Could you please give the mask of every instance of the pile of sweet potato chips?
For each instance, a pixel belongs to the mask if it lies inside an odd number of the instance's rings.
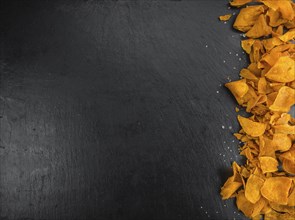
[[[295,219],[295,118],[288,113],[295,102],[295,46],[294,42],[295,34],[295,4],[290,0],[233,0],[230,4],[235,7],[242,7],[234,22],[234,28],[246,34],[247,38],[241,42],[242,49],[249,55],[250,65],[240,71],[241,80],[230,82],[225,85],[231,92],[239,105],[245,107],[247,112],[252,113],[250,118],[237,116],[242,129],[234,135],[243,143],[240,154],[245,156],[247,160],[245,165],[239,166],[235,161],[232,165],[233,175],[225,183],[221,189],[222,200],[235,197],[238,209],[251,219],[280,220]],[[220,21],[230,19],[230,15],[220,17]]]

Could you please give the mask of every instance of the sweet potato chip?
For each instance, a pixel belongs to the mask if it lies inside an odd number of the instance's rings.
[[[279,37],[280,40],[284,42],[286,42],[294,39],[295,37],[295,29],[292,29],[290,30],[283,35]]]
[[[260,166],[263,173],[272,172],[276,172],[278,169],[278,165],[279,165],[277,160],[272,157],[266,156],[261,156],[263,157],[259,157]]]
[[[247,118],[240,116],[238,116],[238,120],[240,124],[243,129],[247,134],[252,136],[255,137],[261,136],[265,131],[266,128],[265,124],[257,122],[255,122]]]
[[[242,182],[241,177],[239,173],[241,168],[239,166],[235,161],[232,165],[233,172],[233,176],[230,177],[225,183],[221,189],[221,191],[220,193],[222,197],[222,199],[227,199],[233,196],[234,193],[241,187],[243,183]]]
[[[219,19],[222,21],[227,21],[231,18],[232,14],[227,14],[225,15],[219,16]]]
[[[245,32],[251,29],[259,17],[264,11],[264,7],[260,5],[256,6],[250,6],[242,9],[236,18],[236,19],[233,25],[235,29]]]
[[[231,92],[239,103],[242,104],[243,102],[244,101],[240,98],[243,98],[246,93],[248,92],[249,88],[246,82],[246,80],[242,79],[244,80],[240,80],[232,82],[226,83],[225,85]]]
[[[266,73],[265,77],[271,80],[278,82],[291,82],[295,80],[295,61],[289,57],[287,56],[284,56],[280,57],[273,67]]]
[[[242,211],[247,217],[252,218],[257,216],[261,211],[264,207],[265,205],[265,201],[262,197],[254,204],[249,201],[246,197],[244,191],[243,192],[242,190],[238,193],[236,202],[238,209]]]
[[[295,101],[295,90],[289,87],[285,86],[284,86],[282,87],[281,87],[276,98],[273,103],[269,108],[270,110],[274,111],[287,112],[289,111],[291,106],[294,105]]]
[[[259,200],[261,196],[260,191],[260,190],[264,183],[264,180],[258,176],[253,174],[251,174],[246,183],[245,192],[245,196],[247,200],[254,204]]]
[[[282,166],[283,170],[290,174],[295,175],[295,162],[291,160],[285,159],[283,159],[282,162]]]
[[[291,138],[286,134],[275,133],[273,136],[272,145],[275,149],[276,150],[284,152],[285,151],[289,150],[291,148],[292,144]]]
[[[281,12],[282,18],[286,19],[287,20],[292,20],[294,17],[294,11],[291,4],[291,1],[287,0],[280,0],[282,1],[277,1],[279,6],[279,11]]]
[[[267,179],[266,179],[261,189],[261,193],[267,200],[283,205],[287,205],[288,201],[289,192],[291,185],[292,181],[290,178],[286,177],[271,177]]]
[[[245,52],[249,54],[250,54],[250,53],[252,49],[252,45],[254,44],[255,40],[253,39],[246,39],[248,40],[243,40],[241,41],[241,45]]]
[[[293,187],[293,188],[289,196],[288,195],[288,200],[287,205],[290,206],[295,206],[295,187]]]
[[[272,31],[271,27],[267,25],[266,19],[265,15],[261,14],[262,15],[259,15],[258,19],[253,26],[246,34],[247,37],[256,38],[263,37],[261,36],[266,36],[270,35]]]
[[[254,1],[252,0],[234,0],[230,2],[230,5],[233,6],[239,7],[244,5],[248,3]]]
[[[294,216],[293,216],[288,213],[281,213],[274,211],[270,211],[272,212],[267,213],[264,218],[264,220],[294,220]]]
[[[291,125],[286,124],[284,125],[276,125],[272,127],[274,128],[276,133],[285,134],[295,134],[295,126],[291,126]]]
[[[273,27],[275,27],[280,26],[280,25],[285,23],[286,21],[286,20],[282,18],[280,12],[278,10],[274,10],[270,8],[267,12],[266,14],[269,20],[269,25]]]

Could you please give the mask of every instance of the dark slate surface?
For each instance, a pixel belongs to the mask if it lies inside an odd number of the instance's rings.
[[[230,22],[226,24],[217,20],[218,16],[229,12],[226,0],[212,1],[12,1],[1,1],[0,10],[1,38],[0,71],[1,75],[0,88],[0,220],[47,220],[136,219],[145,220],[244,219],[235,206],[233,200],[222,201],[219,195],[220,187],[230,174],[230,164],[234,159],[239,161],[237,143],[231,134],[239,128],[236,122],[235,102],[227,90],[219,85],[238,77],[238,70],[247,64],[247,60],[240,48],[240,35],[232,30]]]

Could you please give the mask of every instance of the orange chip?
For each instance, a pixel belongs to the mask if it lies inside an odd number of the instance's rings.
[[[267,88],[267,82],[265,78],[263,77],[261,77],[258,82],[258,93],[261,94],[266,94]]]
[[[246,82],[246,80],[237,80],[239,81],[230,82],[225,84],[225,85],[231,92],[234,96],[240,105],[241,104],[243,103],[242,97],[243,98],[246,93],[248,92],[249,88]]]
[[[250,70],[246,69],[242,69],[240,72],[240,76],[244,77],[245,79],[254,80],[252,81],[256,81],[259,79],[254,75],[256,74],[253,74]]]
[[[291,82],[295,80],[295,61],[289,57],[287,56],[284,56],[280,57],[273,67],[266,73],[265,77],[271,80],[278,82]]]
[[[273,136],[272,145],[275,149],[276,150],[283,151],[281,152],[286,151],[290,149],[292,145],[292,142],[289,136],[286,134],[275,133]]]
[[[288,201],[287,205],[290,206],[295,206],[295,188],[293,185],[293,188],[289,196],[288,197]]]
[[[285,86],[284,86],[282,87],[281,87],[273,103],[269,108],[270,110],[274,111],[287,112],[289,111],[291,106],[295,104],[295,90],[289,87]]]
[[[260,5],[256,5],[258,6],[251,6],[244,8],[242,8],[235,21],[233,25],[235,29],[245,32],[251,29],[259,17],[264,11],[264,7]]]
[[[227,199],[233,196],[236,191],[241,187],[243,183],[242,182],[241,177],[239,173],[241,168],[239,166],[235,161],[232,165],[233,171],[233,176],[230,177],[225,183],[221,189],[221,191],[220,193],[222,197],[222,199]]]
[[[270,26],[267,25],[266,19],[265,15],[261,14],[258,18],[254,25],[246,34],[247,37],[256,38],[263,37],[261,36],[266,36],[270,35],[272,30]]]
[[[291,1],[287,0],[283,0],[285,1],[278,1],[279,3],[279,11],[281,12],[282,18],[286,19],[287,20],[292,20],[294,17],[294,11],[291,4]]]
[[[295,175],[295,162],[291,160],[285,159],[283,159],[282,162],[282,166],[283,170],[290,174]]]
[[[294,220],[294,216],[293,216],[288,213],[280,213],[272,210],[272,211],[266,214],[264,218],[264,220]]]
[[[249,201],[246,197],[244,191],[242,191],[242,190],[238,193],[236,202],[238,209],[242,211],[247,217],[252,218],[257,216],[261,211],[264,208],[265,204],[265,200],[262,198],[261,198],[254,204]]]
[[[277,204],[287,205],[288,201],[288,195],[291,185],[292,181],[290,178],[286,177],[271,177],[267,179],[266,179],[261,189],[261,194],[268,200],[272,202],[279,203]]]
[[[219,19],[222,21],[227,21],[231,18],[232,14],[227,14],[225,15],[219,16]]]
[[[295,38],[295,29],[292,29],[290,30],[283,35],[279,37],[279,39],[285,42],[292,40]]]
[[[247,52],[249,55],[252,49],[252,45],[254,44],[255,40],[253,39],[246,39],[248,40],[243,40],[241,41],[241,45],[245,52]]]
[[[245,193],[242,191],[240,191],[237,196],[236,202],[238,209],[242,211],[247,217],[251,217],[251,216],[253,212],[254,206],[250,201],[249,202],[245,196]]]
[[[260,166],[263,173],[272,172],[274,172],[278,170],[278,161],[272,157],[266,156],[261,156],[263,157],[259,157]]]
[[[280,25],[285,23],[286,21],[285,19],[281,18],[281,14],[280,13],[278,10],[274,10],[270,8],[267,12],[266,14],[269,20],[269,25],[273,27],[276,27]]]
[[[295,134],[295,126],[291,126],[291,125],[286,124],[284,125],[276,125],[272,127],[274,128],[276,133],[285,134]]]
[[[264,183],[264,180],[258,176],[253,174],[251,174],[247,181],[245,188],[245,196],[247,199],[249,201],[254,204],[259,200],[261,196],[260,191],[260,190]]]
[[[244,5],[248,3],[254,1],[252,0],[234,0],[230,2],[230,5],[233,6],[239,7]]]
[[[238,120],[240,124],[243,129],[247,134],[252,136],[255,137],[261,136],[264,132],[266,128],[265,124],[257,122],[255,122],[247,118],[240,116],[238,116]]]

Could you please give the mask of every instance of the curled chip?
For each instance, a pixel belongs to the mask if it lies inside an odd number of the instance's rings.
[[[255,23],[259,17],[264,11],[264,7],[260,5],[258,6],[250,6],[242,9],[236,18],[236,19],[233,25],[235,29],[245,32],[250,30]]]
[[[239,7],[244,5],[250,2],[252,2],[252,0],[234,0],[230,2],[230,5],[233,6]]]
[[[266,20],[266,19],[265,15],[261,14],[260,14],[258,18],[258,19],[253,26],[246,34],[247,37],[256,38],[258,38],[264,36],[270,35],[272,31],[271,27],[267,25]]]
[[[283,169],[284,170],[288,173],[295,175],[295,144],[290,150],[280,155],[280,160],[282,161],[282,165]]]
[[[254,204],[252,203],[247,199],[243,190],[242,190],[238,193],[236,202],[238,209],[242,211],[247,217],[252,218],[256,217],[261,211],[264,207],[265,205],[265,201],[262,197]]]
[[[261,189],[261,193],[267,200],[283,205],[287,205],[288,201],[289,191],[291,187],[292,181],[290,178],[286,177],[271,177],[266,179]]]
[[[249,88],[247,84],[245,79],[241,80],[240,80],[232,82],[226,83],[225,85],[231,92],[234,96],[240,105],[241,104],[243,103],[243,99],[242,99],[248,91],[249,89]]]
[[[291,82],[295,80],[295,62],[294,60],[287,56],[281,56],[274,65],[265,75],[265,77],[271,80],[278,82],[283,82],[283,83],[287,82]]]
[[[275,150],[283,151],[287,151],[291,148],[292,144],[292,141],[290,137],[286,134],[275,133],[273,136],[272,144],[271,146],[275,148]]]
[[[288,201],[287,205],[290,206],[295,206],[295,188],[293,183],[293,189],[291,191],[290,195],[288,197]]]
[[[288,112],[290,109],[293,104],[294,106],[295,100],[295,90],[289,87],[285,86],[284,86],[280,88],[278,93],[273,103],[269,108],[269,109],[273,111]]]
[[[242,182],[241,177],[239,173],[241,169],[237,163],[235,161],[232,165],[233,172],[233,176],[229,178],[228,179],[225,183],[221,190],[222,199],[227,199],[233,196],[234,193],[242,186]]]
[[[278,170],[278,165],[279,165],[277,160],[272,157],[266,156],[261,156],[263,157],[259,157],[260,166],[263,173],[274,172]]]
[[[292,29],[290,30],[283,35],[278,37],[280,38],[279,39],[284,42],[286,42],[294,39],[295,37],[295,29]]]
[[[227,21],[231,18],[232,14],[227,14],[225,15],[219,16],[219,19],[222,21]]]
[[[256,122],[253,121],[247,118],[240,116],[238,116],[238,120],[241,126],[245,132],[245,133],[254,137],[257,137],[263,135],[265,131],[266,127],[264,123]]]
[[[249,55],[252,49],[252,47],[255,41],[254,39],[246,39],[248,40],[243,40],[241,43],[241,45],[245,52],[247,52]]]
[[[247,181],[245,189],[245,196],[247,199],[249,201],[254,204],[259,201],[260,197],[261,197],[260,190],[264,183],[264,180],[260,177],[256,175],[252,174],[251,174]]]

